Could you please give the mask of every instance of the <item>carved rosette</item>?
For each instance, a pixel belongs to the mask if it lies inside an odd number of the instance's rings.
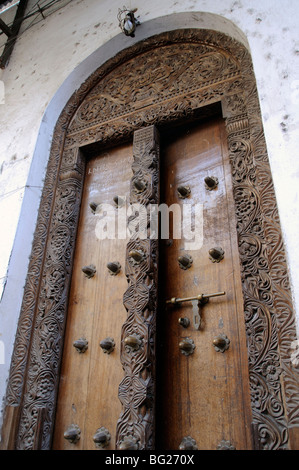
[[[157,240],[141,239],[133,235],[127,246],[126,259],[126,274],[128,281],[128,287],[123,298],[123,302],[128,314],[127,319],[122,328],[121,343],[121,361],[125,374],[124,378],[119,386],[119,396],[123,409],[117,425],[117,448],[119,449],[129,436],[133,436],[139,450],[153,449],[154,437],[155,383],[154,371],[157,294],[158,245]],[[153,126],[138,130],[134,133],[133,148],[134,161],[132,166],[133,174],[131,185],[130,202],[142,204],[146,208],[151,203],[159,203],[159,139],[157,129]],[[126,346],[126,338],[137,337],[139,346],[133,348]],[[141,190],[133,184],[136,180],[148,182]],[[133,253],[137,253],[138,257],[132,257]]]

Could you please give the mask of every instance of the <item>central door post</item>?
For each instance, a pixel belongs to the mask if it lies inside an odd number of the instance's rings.
[[[150,237],[149,227],[147,218],[152,204],[159,204],[159,136],[155,125],[134,131],[133,146],[133,155],[134,159],[132,167],[133,175],[131,180],[129,216],[127,222],[130,229],[130,239],[127,245],[125,270],[128,283],[128,287],[122,300],[127,311],[127,318],[122,328],[121,339],[121,362],[125,375],[119,386],[119,397],[123,409],[117,424],[116,441],[116,447],[120,450],[140,450],[155,449],[155,345],[158,280],[158,236]]]

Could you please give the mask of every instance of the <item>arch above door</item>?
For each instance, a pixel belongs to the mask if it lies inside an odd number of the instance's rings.
[[[96,70],[69,100],[56,124],[39,213],[11,367],[6,400],[6,418],[2,433],[9,437],[7,447],[26,449],[50,449],[54,418],[68,297],[86,157],[92,153],[95,146],[122,142],[129,139],[136,130],[153,125],[160,128],[172,121],[197,118],[211,112],[220,102],[225,120],[232,171],[244,302],[244,320],[246,324],[252,403],[253,427],[257,448],[271,449],[296,448],[299,420],[298,372],[291,363],[291,346],[296,337],[295,319],[293,315],[287,268],[274,191],[263,130],[256,86],[250,54],[244,45],[227,35],[213,30],[193,29],[179,29],[152,36],[121,51]]]

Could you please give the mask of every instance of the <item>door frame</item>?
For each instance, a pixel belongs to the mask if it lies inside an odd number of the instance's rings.
[[[221,103],[232,170],[244,304],[244,319],[246,327],[255,447],[261,449],[299,449],[299,373],[291,360],[292,342],[297,339],[287,265],[274,190],[264,134],[254,73],[250,55],[245,46],[227,35],[213,30],[195,29],[179,29],[153,36],[121,51],[96,70],[71,97],[61,114],[55,128],[40,206],[10,371],[5,406],[2,447],[22,449],[50,449],[53,429],[69,289],[84,174],[85,159],[99,146],[118,143],[130,139],[135,131],[146,126],[155,126],[162,129],[167,123],[180,119],[192,119],[212,113],[215,105]],[[101,110],[101,115],[91,115],[83,123],[81,110],[97,86],[104,84],[107,77],[113,73],[120,78],[126,66],[149,53],[153,56],[164,48],[176,50],[171,66],[160,64],[163,87],[163,93],[157,88],[155,97],[151,92],[150,100],[126,114],[120,106],[111,118],[111,106]],[[188,44],[194,51],[194,60],[205,60],[207,76],[196,81],[196,75],[176,74],[176,89],[167,77],[180,70],[180,48]],[[136,93],[142,91],[133,67],[130,67],[130,83]],[[213,75],[214,67],[218,73]]]

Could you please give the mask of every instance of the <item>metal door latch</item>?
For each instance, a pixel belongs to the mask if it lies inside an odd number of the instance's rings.
[[[208,298],[222,296],[226,294],[225,292],[216,292],[218,293],[206,294],[199,294],[194,296],[183,298],[176,298],[174,297],[166,301],[166,304],[176,304],[188,301],[196,300],[204,304],[210,299]]]
[[[201,326],[201,307],[206,303],[210,300],[209,299],[205,299],[205,301],[200,301],[194,300],[190,302],[192,302],[193,320],[193,325],[196,330],[199,330]]]
[[[166,304],[175,304],[173,305],[179,304],[183,302],[190,301],[192,302],[193,312],[193,324],[195,329],[198,330],[200,329],[201,321],[201,309],[205,304],[209,302],[210,297],[215,297],[222,296],[226,294],[225,292],[216,292],[218,293],[206,294],[200,294],[195,296],[183,298],[176,298],[174,297],[166,301]],[[181,325],[184,326],[186,325]]]

